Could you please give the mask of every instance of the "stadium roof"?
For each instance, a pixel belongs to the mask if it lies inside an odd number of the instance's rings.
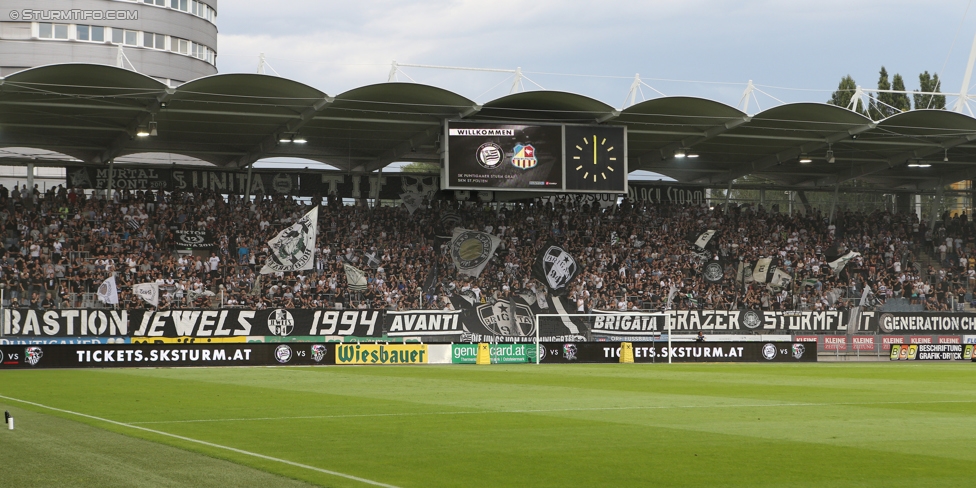
[[[976,118],[941,110],[915,110],[876,122],[844,108],[818,103],[785,104],[751,115],[721,103],[692,97],[661,97],[618,110],[592,98],[564,92],[536,91],[517,93],[481,105],[450,91],[414,83],[385,83],[361,87],[333,96],[298,82],[279,77],[255,74],[218,74],[170,88],[147,76],[107,65],[59,64],[25,70],[0,79],[0,147],[26,147],[59,152],[88,163],[103,164],[121,156],[145,153],[170,153],[194,157],[221,167],[242,168],[264,158],[291,157],[319,161],[350,172],[370,172],[396,161],[440,162],[439,146],[444,119],[594,123],[628,126],[630,169],[657,172],[682,182],[722,186],[741,176],[754,175],[797,188],[830,188],[855,179],[878,187],[910,191],[927,190],[976,176]],[[135,137],[153,121],[159,129],[156,137]],[[698,158],[674,157],[681,150]],[[308,143],[279,142],[295,138]],[[828,151],[832,151],[835,162],[828,162]]]

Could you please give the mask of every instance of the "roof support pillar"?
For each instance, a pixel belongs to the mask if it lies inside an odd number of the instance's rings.
[[[725,212],[728,213],[730,208],[731,194],[732,185],[732,181],[730,179],[727,190],[725,208]]]
[[[929,230],[934,232],[936,216],[938,215],[938,210],[941,208],[944,196],[944,192],[945,188],[940,181],[940,186],[936,189],[936,193],[934,198],[930,209],[929,222]]]
[[[33,192],[34,184],[34,179],[35,167],[34,163],[27,163],[27,184],[29,192]]]
[[[245,205],[250,204],[251,194],[252,178],[253,164],[249,164],[247,174],[245,194]]]
[[[831,201],[831,208],[828,223],[833,225],[835,215],[836,207],[838,202],[839,184],[840,183],[836,183]]]

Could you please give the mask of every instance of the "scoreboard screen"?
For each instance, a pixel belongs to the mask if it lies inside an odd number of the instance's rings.
[[[553,125],[460,121],[448,121],[446,128],[447,150],[445,154],[445,189],[470,190],[491,190],[601,192],[625,193],[627,189],[626,133],[624,127],[612,126]]]

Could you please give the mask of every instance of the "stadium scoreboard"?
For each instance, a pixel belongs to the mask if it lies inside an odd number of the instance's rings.
[[[627,193],[627,139],[626,128],[621,126],[519,123],[503,123],[460,121],[448,121],[445,125],[446,140],[444,189],[467,190]]]

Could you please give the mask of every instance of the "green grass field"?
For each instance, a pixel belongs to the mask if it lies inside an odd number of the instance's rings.
[[[976,450],[976,365],[968,363],[912,364],[886,363],[846,364],[543,365],[487,366],[141,369],[109,370],[25,370],[0,372],[0,407],[16,417],[16,431],[0,430],[0,486],[370,486],[368,482],[402,487],[509,486],[971,486]]]

